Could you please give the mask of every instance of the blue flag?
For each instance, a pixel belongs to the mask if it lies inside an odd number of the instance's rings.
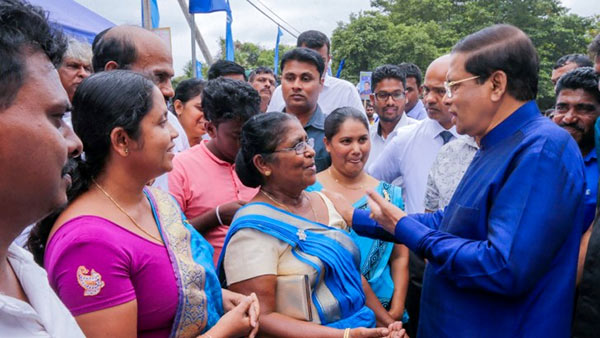
[[[232,18],[232,14],[228,0],[189,0],[189,13],[209,13],[219,11],[227,11],[226,36],[226,41],[225,45],[226,57],[227,60],[234,61],[234,45],[233,41],[231,24],[233,19]]]
[[[336,74],[336,78],[340,78],[342,70],[344,66],[345,62],[345,58],[343,59],[342,59],[340,63]]]
[[[196,72],[195,77],[198,79],[203,79],[202,68],[202,63],[200,61],[196,60]]]
[[[283,34],[282,30],[281,29],[279,25],[278,28],[278,29],[274,54],[274,68],[273,66],[274,71],[274,75],[277,76],[278,74],[279,64],[278,66],[279,60],[279,50],[280,38]]]
[[[230,11],[229,3],[228,0],[189,0],[189,13],[209,13],[219,11]]]
[[[234,61],[234,44],[232,34],[232,30],[231,26],[232,22],[232,17],[231,10],[228,10],[227,13],[226,34],[226,60],[233,61]]]
[[[159,27],[160,16],[159,13],[157,2],[157,0],[150,0],[150,13],[152,28],[155,29]],[[142,26],[144,26],[145,17],[144,12],[142,9]],[[142,6],[143,9],[143,0],[141,0]]]

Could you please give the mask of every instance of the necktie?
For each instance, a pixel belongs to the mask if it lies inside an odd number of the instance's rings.
[[[450,132],[445,130],[441,132],[440,131],[439,135],[443,140],[443,144],[445,144],[449,142],[453,137],[453,134]]]

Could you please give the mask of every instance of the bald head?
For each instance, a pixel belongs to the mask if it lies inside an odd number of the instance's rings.
[[[446,129],[452,128],[452,117],[448,110],[448,106],[443,101],[445,93],[444,84],[450,63],[450,55],[444,55],[434,60],[428,67],[425,76],[423,86],[424,97],[423,101],[427,111],[429,118],[437,121]]]
[[[445,82],[447,72],[450,64],[450,55],[446,54],[439,57],[433,61],[431,63],[428,67],[426,71],[426,78],[429,74],[430,77],[443,78],[442,85],[444,80]]]
[[[174,74],[171,54],[165,42],[156,34],[140,27],[123,25],[111,28],[99,34],[93,43],[93,64],[96,72],[118,69],[127,69],[144,74],[157,85],[166,99],[171,98],[174,94],[170,81]]]

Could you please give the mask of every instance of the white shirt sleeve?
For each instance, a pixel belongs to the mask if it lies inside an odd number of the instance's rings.
[[[281,85],[280,85],[276,87],[275,91],[274,91],[269,104],[267,108],[267,112],[282,112],[285,107],[285,101],[284,101],[282,92]]]

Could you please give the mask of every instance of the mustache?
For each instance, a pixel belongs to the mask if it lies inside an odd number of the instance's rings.
[[[567,127],[573,128],[574,129],[578,131],[583,133],[584,131],[585,130],[576,123],[564,124],[566,123],[561,123],[560,126],[564,128]]]
[[[61,172],[61,176],[65,176],[67,174],[72,174],[78,166],[78,162],[76,159],[72,158],[70,158],[67,162],[63,168]]]

